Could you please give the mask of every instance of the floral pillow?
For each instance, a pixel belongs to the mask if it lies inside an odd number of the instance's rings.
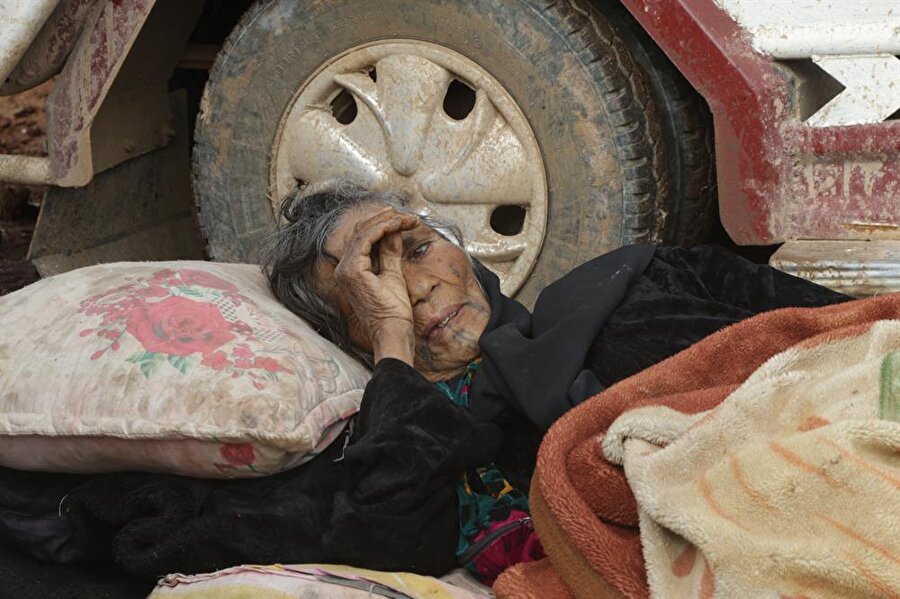
[[[358,410],[368,370],[324,339],[275,300],[258,266],[202,262],[100,264],[43,280],[0,299],[0,465],[23,469],[80,472],[128,470],[158,471],[205,477],[241,477],[268,474],[294,467],[312,458],[339,435],[347,418]]]

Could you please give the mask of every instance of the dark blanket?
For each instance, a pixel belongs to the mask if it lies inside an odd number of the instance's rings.
[[[702,246],[688,250],[674,247],[627,246],[589,261],[546,288],[539,296],[532,314],[514,300],[502,296],[497,277],[482,267],[478,275],[492,302],[491,320],[480,340],[484,364],[473,382],[470,398],[471,409],[479,418],[489,418],[511,406],[525,415],[543,432],[565,412],[611,385],[685,349],[715,331],[762,312],[788,306],[813,307],[848,301],[848,297],[764,265],[757,265],[718,246]]]
[[[563,413],[602,388],[593,373],[583,365],[595,338],[610,316],[622,302],[631,286],[643,273],[654,254],[654,247],[634,245],[621,248],[585,263],[545,289],[538,297],[533,314],[518,302],[502,295],[496,275],[481,267],[478,274],[491,303],[491,318],[480,340],[483,362],[470,391],[470,408],[480,419],[489,419],[511,406],[528,417],[543,432]]]
[[[154,588],[156,582],[128,576],[107,565],[95,565],[85,564],[73,565],[51,564],[37,560],[0,544],[0,597],[16,599],[144,599]]]

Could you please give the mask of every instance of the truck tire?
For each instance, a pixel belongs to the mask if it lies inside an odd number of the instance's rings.
[[[194,153],[194,187],[211,259],[255,262],[259,248],[276,225],[276,209],[282,196],[298,187],[316,186],[336,177],[355,179],[374,188],[399,188],[408,193],[414,207],[460,221],[469,249],[500,275],[504,290],[529,304],[543,287],[586,259],[626,243],[661,241],[665,214],[681,210],[671,191],[658,110],[644,72],[606,18],[585,1],[491,0],[386,0],[362,2],[355,0],[270,0],[254,4],[228,38],[211,71],[198,116]]]
[[[611,3],[604,6],[604,13],[627,45],[640,69],[645,73],[654,101],[657,106],[667,158],[664,162],[671,187],[669,195],[679,201],[669,202],[670,210],[666,215],[662,233],[663,241],[689,246],[709,241],[718,226],[716,215],[717,196],[714,141],[712,116],[704,100],[621,4]]]

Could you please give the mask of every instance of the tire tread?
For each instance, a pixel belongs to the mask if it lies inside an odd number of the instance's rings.
[[[663,150],[662,135],[658,122],[657,110],[644,75],[621,38],[602,14],[586,0],[564,0],[550,3],[542,9],[547,13],[554,13],[558,19],[573,24],[569,27],[580,39],[582,49],[580,53],[582,64],[589,70],[604,95],[605,104],[610,107],[606,116],[614,129],[613,141],[624,167],[625,180],[623,184],[621,210],[626,217],[621,234],[621,244],[659,242],[664,225],[664,212],[654,208],[663,201],[668,184],[661,154]]]

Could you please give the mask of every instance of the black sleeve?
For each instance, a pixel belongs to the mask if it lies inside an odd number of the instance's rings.
[[[362,564],[370,568],[440,575],[454,567],[458,528],[456,488],[463,470],[486,465],[492,461],[499,442],[499,432],[493,425],[476,422],[467,411],[455,405],[415,370],[399,360],[383,359],[377,365],[365,391],[352,442],[344,453],[344,476],[340,491],[336,494],[331,526],[325,540],[325,550],[331,560],[341,563]]]
[[[493,425],[478,424],[413,369],[397,360],[382,360],[366,388],[350,446],[341,455],[343,436],[308,464],[277,474],[254,479],[208,480],[166,475],[125,473],[86,476],[19,472],[0,468],[0,540],[27,554],[52,561],[100,561],[109,572],[121,570],[150,580],[168,572],[206,572],[242,563],[341,563],[379,569],[441,574],[454,567],[458,528],[456,486],[462,471],[491,463],[500,437]]]

